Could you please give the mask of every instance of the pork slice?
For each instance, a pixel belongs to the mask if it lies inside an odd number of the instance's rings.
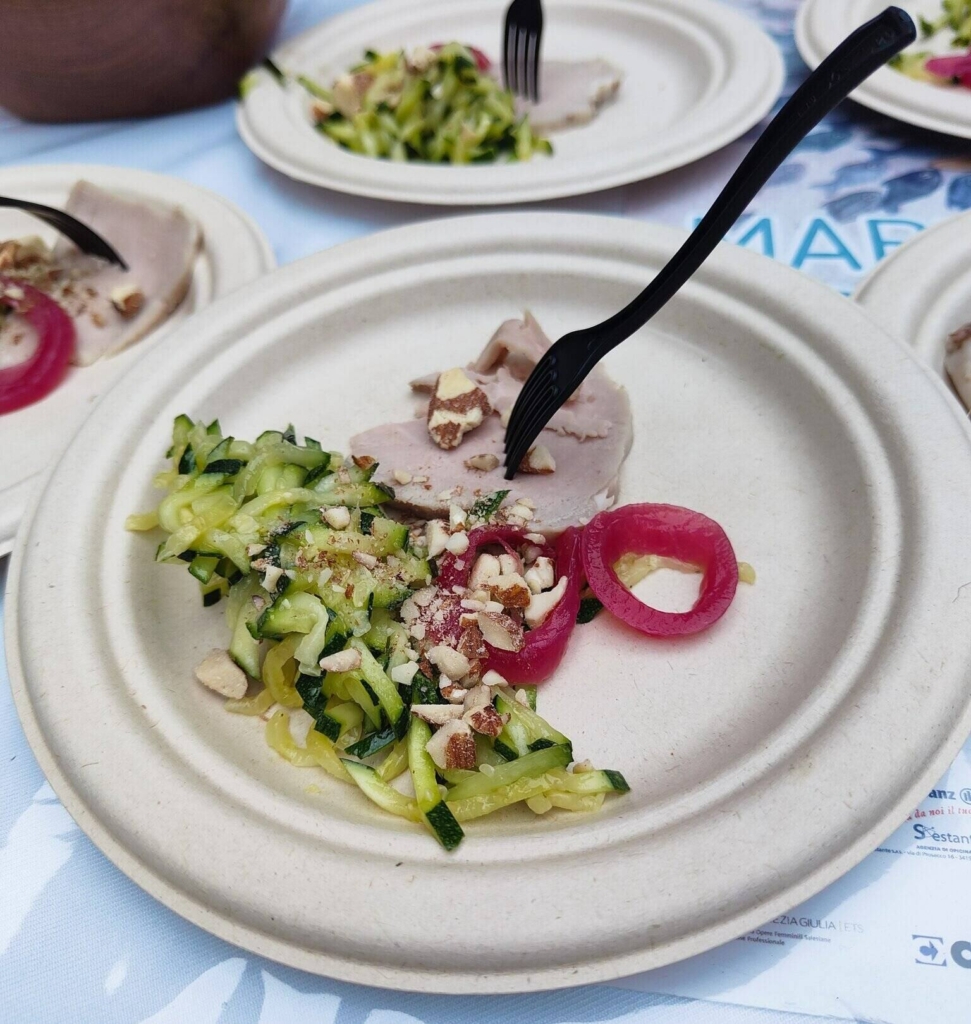
[[[468,435],[458,449],[443,451],[429,440],[424,422],[418,419],[376,427],[350,439],[352,455],[372,455],[380,464],[374,479],[395,489],[394,505],[426,518],[447,517],[451,503],[469,509],[478,498],[506,488],[510,491],[509,504],[520,498],[530,499],[537,508],[529,527],[552,537],[571,525],[577,525],[615,503],[620,467],[629,449],[631,433],[618,430],[605,437],[583,440],[545,430],[538,440],[549,449],[556,463],[556,472],[546,475],[518,474],[512,482],[504,481],[502,465],[504,430],[498,417],[492,414],[480,428]],[[493,471],[471,470],[464,461],[478,454],[494,454],[501,462]],[[395,471],[412,476],[411,482],[403,485],[395,478]]]
[[[951,333],[946,344],[945,369],[956,391],[967,408],[971,409],[971,322]]]
[[[51,292],[74,318],[77,338],[75,362],[84,366],[121,351],[153,329],[181,303],[191,283],[194,262],[201,245],[200,227],[180,209],[142,201],[131,200],[81,180],[73,188],[64,209],[102,235],[127,260],[128,272],[106,261],[81,254],[69,240],[60,238],[52,253],[53,264],[61,271],[60,282]],[[123,316],[112,302],[112,292],[130,287],[144,295],[142,307],[132,316]]]
[[[620,468],[632,444],[632,419],[627,391],[612,381],[602,366],[597,368],[543,430],[537,442],[548,448],[557,466],[553,473],[541,475],[518,474],[511,486],[504,481],[502,467],[504,432],[503,413],[511,409],[528,374],[551,343],[536,321],[528,312],[522,320],[509,320],[502,324],[466,372],[487,394],[493,410],[480,427],[468,433],[458,448],[443,452],[429,439],[424,417],[375,428],[351,438],[353,455],[372,455],[380,464],[376,478],[396,489],[395,505],[427,518],[447,515],[450,503],[468,509],[478,497],[509,487],[512,498],[528,498],[536,505],[536,516],[530,525],[550,536],[591,517],[615,501]],[[499,459],[499,467],[486,471],[471,468],[465,463],[476,455],[493,455]],[[425,395],[433,389],[437,373],[412,382],[412,388]]]
[[[533,315],[527,310],[522,320],[510,319],[501,324],[478,357],[465,368],[467,375],[485,392],[493,410],[501,417],[511,412],[523,384],[551,343],[549,339]],[[579,438],[607,436],[612,422],[622,422],[629,417],[625,393],[614,384],[602,368],[598,366],[551,420],[547,428],[562,434],[571,434]],[[431,393],[434,389],[438,374],[429,374],[413,380],[410,386],[420,394]],[[424,416],[425,408],[420,406],[415,415]]]
[[[540,88],[541,100],[537,103],[519,100],[519,113],[528,114],[533,132],[544,134],[587,123],[593,118],[598,109],[618,91],[623,76],[621,71],[604,59],[598,58],[581,61],[544,60],[541,70]]]

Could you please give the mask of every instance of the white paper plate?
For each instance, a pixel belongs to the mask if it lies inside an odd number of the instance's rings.
[[[120,355],[85,368],[72,368],[65,382],[45,400],[0,418],[0,557],[10,551],[30,490],[49,460],[70,437],[98,397],[155,343],[170,336],[174,328],[191,314],[276,266],[272,250],[258,227],[235,205],[207,190],[178,179],[154,173],[106,166],[64,164],[60,165],[0,168],[0,194],[62,207],[74,182],[83,178],[134,198],[151,198],[182,207],[202,228],[205,247],[197,259],[190,289],[182,304],[164,324]],[[0,239],[35,233],[52,242],[57,234],[29,215],[6,209],[0,210]]]
[[[971,320],[971,212],[944,221],[920,233],[877,266],[859,286],[854,297],[876,321],[901,340],[915,347],[918,352],[951,387],[944,366],[946,340],[949,334]]]
[[[573,738],[578,755],[625,772],[633,789],[596,816],[535,818],[522,807],[469,826],[460,850],[446,855],[425,832],[371,808],[358,792],[314,770],[295,771],[263,745],[260,721],[231,716],[192,677],[193,666],[225,634],[222,610],[203,611],[189,574],[153,562],[155,538],[124,533],[124,516],[159,499],[151,486],[176,413],[215,417],[239,437],[291,420],[333,449],[380,419],[410,416],[409,377],[469,357],[502,319],[531,307],[552,336],[615,312],[685,239],[681,231],[591,216],[506,214],[424,224],[386,232],[290,265],[199,315],[171,350],[150,352],[97,407],[56,465],[18,542],[8,584],[6,647],[14,696],[29,741],[60,798],[99,847],[132,878],[174,910],[226,939],[299,968],[358,982],[417,990],[478,993],[526,990],[606,980],[700,953],[801,902],[854,865],[900,824],[949,764],[971,727],[971,598],[961,599],[971,566],[964,525],[971,500],[971,433],[938,378],[855,306],[804,276],[737,247],[723,247],[652,327],[610,355],[609,368],[631,390],[636,439],[622,479],[622,501],[666,501],[702,510],[719,521],[759,575],[714,630],[684,643],[650,642],[603,616],[575,633],[566,663],[540,694],[540,710]]]
[[[583,0],[547,0],[543,47],[547,58],[607,57],[626,75],[618,96],[589,125],[553,135],[555,155],[521,164],[462,167],[394,163],[351,154],[318,134],[309,122],[306,93],[295,85],[283,91],[267,72],[238,108],[237,124],[244,141],[264,162],[294,178],[341,191],[386,199],[444,205],[489,205],[514,203],[587,193],[657,175],[700,158],[741,136],[771,109],[785,78],[782,60],[773,42],[750,19],[713,0]],[[456,39],[475,45],[497,60],[505,0],[378,0],[324,22],[285,45],[275,57],[284,69],[329,83],[355,63],[366,48],[393,49]]]
[[[910,124],[963,138],[971,138],[971,90],[960,88],[952,89],[913,80],[890,68],[881,68],[852,94],[852,99],[874,110]],[[886,0],[805,0],[797,15],[795,36],[797,47],[808,64],[814,68],[855,28],[877,15],[888,6]],[[941,0],[908,0],[898,4],[915,18],[922,14],[931,19],[940,17]],[[957,52],[946,47],[946,38],[943,32],[939,39],[916,41],[912,48]]]

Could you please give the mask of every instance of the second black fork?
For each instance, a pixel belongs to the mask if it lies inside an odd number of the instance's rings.
[[[510,91],[535,103],[539,101],[540,51],[543,26],[543,12],[541,0],[513,0],[506,12],[503,39],[503,66],[505,86]]]

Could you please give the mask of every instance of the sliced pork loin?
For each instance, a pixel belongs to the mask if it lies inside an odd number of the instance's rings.
[[[946,344],[945,369],[956,391],[967,408],[971,410],[971,321],[951,334]]]
[[[539,103],[519,101],[519,112],[529,115],[531,128],[540,135],[587,123],[592,119],[599,108],[617,93],[623,77],[621,71],[602,58],[576,61],[544,60],[541,70],[540,90],[541,96]]]
[[[554,472],[518,474],[512,483],[504,482],[502,465],[505,415],[512,407],[526,377],[551,342],[528,312],[523,320],[509,320],[501,325],[479,357],[464,371],[487,395],[493,412],[454,449],[444,451],[431,440],[424,417],[374,428],[351,439],[352,454],[373,456],[380,464],[376,478],[394,488],[397,506],[424,517],[447,516],[451,503],[467,509],[480,497],[501,489],[510,489],[510,502],[524,497],[537,508],[530,527],[550,536],[592,517],[616,499],[619,471],[632,443],[632,420],[627,392],[598,367],[542,433],[536,444],[548,449],[555,466]],[[411,382],[417,392],[431,394],[438,374]]]
[[[7,253],[3,272],[38,287],[56,299],[74,320],[77,340],[74,362],[84,366],[121,351],[151,331],[182,302],[191,283],[194,262],[201,245],[201,233],[195,222],[179,209],[123,197],[81,180],[74,187],[64,208],[105,238],[124,258],[130,269],[125,271],[107,261],[81,253],[68,239],[60,238],[51,252],[36,243],[9,242],[0,247],[0,254]],[[13,335],[24,330],[17,317],[0,327],[0,353],[12,347]],[[21,358],[27,358],[29,346],[18,345]]]
[[[77,322],[77,363],[85,366],[105,356],[115,354],[138,340],[164,320],[183,300],[191,283],[194,262],[203,242],[198,224],[178,208],[127,199],[82,180],[74,186],[64,209],[106,238],[128,263],[128,272],[99,260],[87,270],[83,282],[84,293],[93,304]],[[143,295],[141,307],[130,316],[120,312],[112,298],[127,291]],[[61,258],[91,261],[91,257],[80,257],[72,243],[62,238],[54,248],[55,261]],[[93,298],[88,293],[89,289],[97,292]]]

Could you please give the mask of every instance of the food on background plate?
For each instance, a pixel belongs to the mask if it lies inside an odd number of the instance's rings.
[[[464,837],[460,823],[523,801],[537,815],[551,810],[592,811],[629,788],[621,773],[574,761],[572,741],[537,713],[537,685],[551,678],[567,654],[572,631],[605,609],[646,636],[671,639],[707,630],[727,611],[739,581],[755,582],[719,525],[696,512],[667,505],[640,504],[608,510],[632,434],[627,393],[598,368],[550,424],[549,439],[560,461],[542,444],[531,450],[528,470],[507,488],[488,490],[498,461],[480,442],[497,430],[548,341],[533,316],[502,323],[474,363],[412,382],[414,390],[429,397],[409,428],[406,447],[396,447],[395,424],[358,436],[347,459],[308,437],[299,443],[293,428],[264,432],[253,443],[223,435],[220,424],[175,418],[168,468],[155,478],[169,493],[154,511],[128,517],[127,529],[165,531],[155,561],[184,565],[199,582],[205,607],[226,599],[229,647],[212,649],[195,669],[198,682],[226,699],[227,711],[264,718],[266,743],[294,766],[317,767],[358,786],[369,799],[391,814],[425,824],[448,850]],[[699,598],[687,613],[649,608],[630,592],[639,580],[661,567],[703,573]],[[361,449],[370,437],[428,467],[428,479],[399,469],[383,474],[375,457]],[[455,478],[463,481],[430,496],[425,488]],[[555,505],[553,514],[542,511],[542,496]],[[601,463],[598,478],[583,465]]]
[[[469,510],[482,496],[504,487],[502,463],[505,422],[527,377],[551,342],[528,311],[522,320],[509,320],[501,324],[474,363],[416,379],[410,386],[422,398],[417,417],[406,422],[382,425],[351,438],[351,454],[376,458],[380,466],[376,479],[395,490],[394,506],[423,517],[445,516],[452,503]],[[633,426],[628,394],[598,365],[575,394],[549,421],[516,481],[516,495],[532,502],[531,529],[551,536],[571,525],[581,525],[616,500],[620,469],[633,441]]]
[[[367,51],[363,61],[326,88],[301,75],[298,79],[310,95],[309,113],[318,130],[343,147],[365,155],[402,161],[413,160],[456,163],[482,163],[500,160],[525,161],[537,153],[550,154],[553,146],[541,134],[588,122],[600,106],[616,93],[622,77],[619,71],[603,59],[580,61],[551,61],[543,63],[541,102],[534,104],[517,99],[498,82],[492,62],[481,50],[455,42],[382,53]]]
[[[971,322],[950,334],[947,340],[945,354],[945,369],[956,391],[966,407],[971,409],[971,343]]]
[[[519,100],[520,108],[528,117],[533,130],[541,133],[558,131],[588,123],[603,105],[617,93],[623,76],[617,68],[602,58],[576,61],[552,60],[542,62],[540,100],[536,103]]]
[[[81,180],[73,187],[64,209],[109,240],[123,255],[129,267],[127,271],[100,258],[81,253],[71,242],[61,237],[51,249],[36,237],[0,241],[0,311],[0,413],[29,403],[11,404],[14,386],[20,399],[27,392],[35,402],[51,391],[64,376],[68,361],[81,368],[122,351],[159,325],[183,300],[191,282],[193,265],[202,242],[199,227],[179,209],[126,198]],[[71,351],[57,380],[49,373],[41,377],[35,370],[47,343],[28,314],[29,308],[41,301],[40,294],[55,303],[68,315],[74,335]]]
[[[937,19],[931,20],[923,17],[919,19],[922,38],[926,40],[934,39],[944,33],[949,35],[949,46],[967,48],[967,52],[955,54],[936,54],[928,50],[912,51],[899,54],[890,61],[890,66],[913,79],[940,85],[956,85],[971,88],[971,0],[942,0],[942,13]]]

